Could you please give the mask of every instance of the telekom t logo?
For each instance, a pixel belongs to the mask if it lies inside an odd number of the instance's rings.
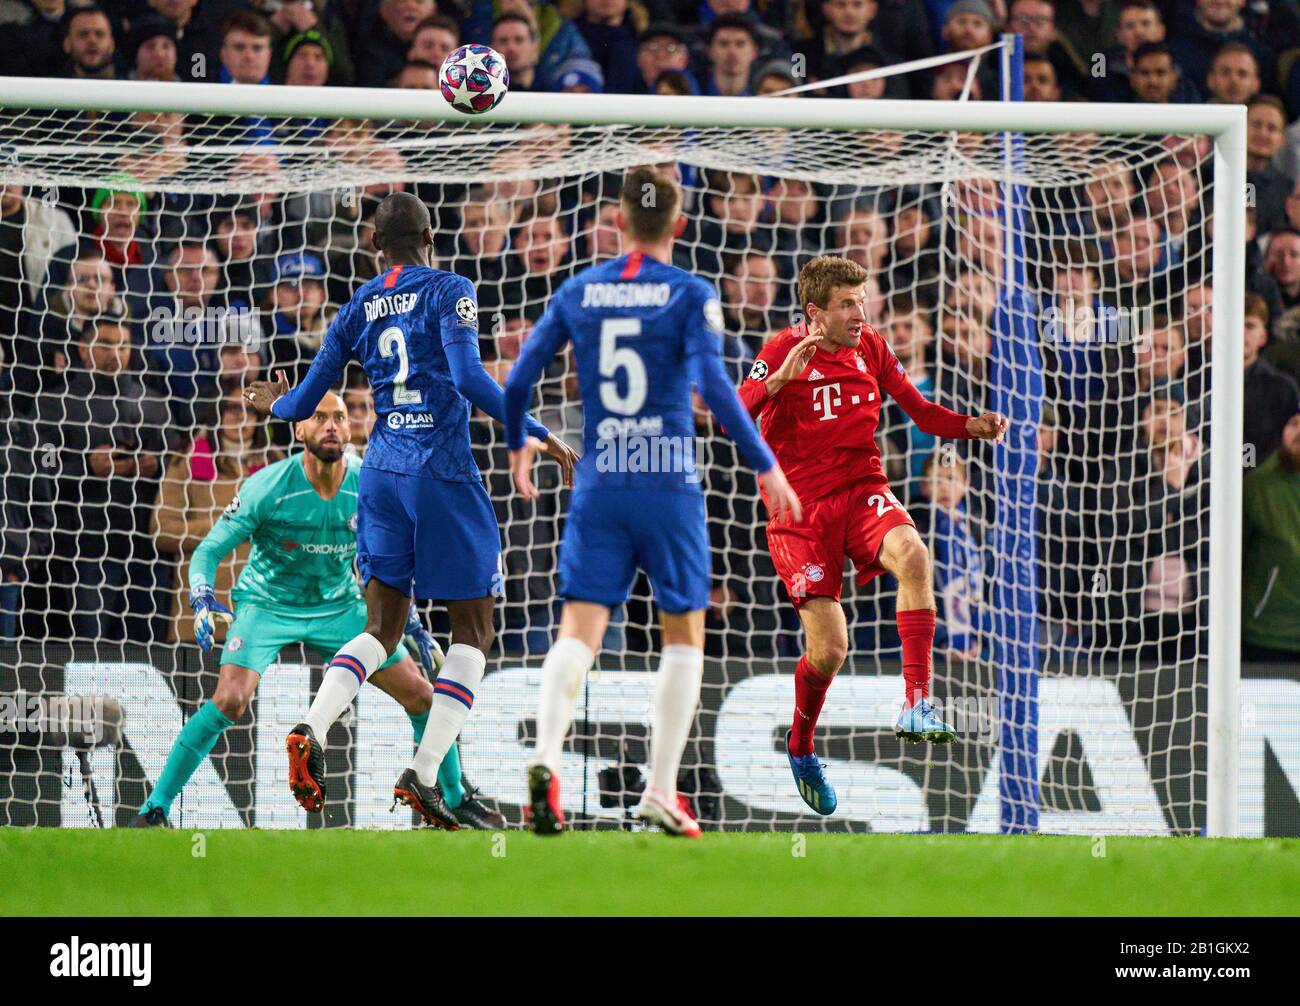
[[[812,389],[814,401],[813,406],[814,410],[822,413],[819,420],[824,421],[836,419],[836,414],[831,410],[841,405],[840,384],[836,383],[818,385]]]

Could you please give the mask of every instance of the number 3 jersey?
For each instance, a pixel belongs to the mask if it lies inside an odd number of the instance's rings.
[[[404,475],[421,475],[453,482],[481,482],[481,476],[471,453],[468,423],[472,406],[456,388],[444,347],[459,342],[478,342],[477,302],[472,282],[458,275],[426,266],[395,266],[362,285],[334,319],[314,363],[336,385],[350,359],[362,364],[373,391],[376,421],[363,466]]]
[[[866,325],[857,344],[830,353],[819,347],[805,369],[771,397],[763,384],[808,333],[804,323],[785,328],[762,348],[739,392],[742,400],[760,421],[761,431],[804,506],[852,484],[867,481],[886,482],[876,438],[882,394],[891,395],[924,430],[945,438],[967,437],[966,418],[925,400],[908,378],[903,367],[880,334]]]
[[[695,457],[695,433],[689,360],[695,354],[721,354],[722,308],[708,283],[672,265],[633,252],[579,272],[561,288],[528,340],[549,358],[568,341],[572,341],[584,414],[584,448],[576,483],[582,489],[626,489],[701,492]]]

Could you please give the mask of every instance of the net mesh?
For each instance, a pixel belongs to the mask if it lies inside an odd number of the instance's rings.
[[[1204,821],[1207,532],[1210,142],[1202,137],[634,127],[541,126],[23,111],[3,112],[0,314],[5,389],[0,674],[0,824],[94,824],[74,741],[27,715],[41,696],[105,696],[122,704],[118,742],[89,752],[106,823],[125,823],[149,790],[183,721],[214,691],[218,659],[195,649],[184,585],[187,559],[248,474],[294,448],[287,426],[244,415],[238,388],[281,367],[301,378],[337,308],[378,269],[369,240],[377,200],[396,189],[416,192],[434,212],[437,263],[477,283],[484,363],[502,382],[549,297],[572,272],[621,252],[614,216],[624,168],[646,163],[672,166],[685,187],[687,224],[675,262],[718,286],[726,320],[725,359],[738,384],[766,339],[799,317],[793,278],[818,254],[845,254],[870,270],[868,314],[926,395],[967,414],[1019,399],[1043,420],[1027,441],[1036,558],[998,551],[999,514],[1012,485],[986,444],[936,443],[889,404],[878,437],[893,489],[915,518],[931,551],[939,613],[934,694],[960,728],[957,744],[925,750],[902,747],[891,728],[901,694],[892,578],[844,582],[850,661],[831,690],[817,741],[841,800],[834,819],[805,814],[781,749],[803,633],[769,559],[754,478],[702,409],[698,415],[714,572],[703,702],[680,782],[707,827],[962,831],[998,828],[1005,719],[1004,587],[1031,582],[1041,647],[1036,710],[1030,717],[1043,831],[1196,832]],[[548,467],[536,506],[513,499],[500,428],[476,415],[471,437],[502,527],[507,592],[498,610],[499,649],[462,739],[467,776],[517,821],[540,667],[558,620],[556,553],[568,500]],[[579,825],[624,822],[646,767],[657,631],[647,583],[640,578],[584,688],[565,757],[566,804]],[[281,781],[281,738],[306,707],[324,658],[289,647],[264,675],[248,716],[224,735],[172,808],[180,826],[307,826]],[[413,747],[409,723],[390,698],[366,688],[329,738],[330,825],[410,826],[383,811]],[[582,415],[571,361],[561,356],[541,383],[538,418],[580,447]],[[346,382],[357,451],[373,421],[362,376]],[[998,338],[1017,340],[1032,367],[992,367]],[[225,561],[216,588],[226,598],[245,553]],[[1023,213],[1007,213],[1012,186],[1023,195]],[[433,609],[429,623],[446,641],[445,617]]]

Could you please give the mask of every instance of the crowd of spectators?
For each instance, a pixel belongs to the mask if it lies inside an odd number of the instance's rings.
[[[0,484],[3,488],[0,634],[144,641],[187,639],[182,573],[187,556],[246,476],[291,448],[284,424],[264,425],[242,409],[239,387],[278,368],[302,376],[340,304],[379,268],[369,242],[376,203],[394,189],[415,190],[435,212],[438,262],[477,283],[485,362],[502,382],[551,292],[578,267],[619,254],[615,177],[572,165],[563,179],[452,183],[409,182],[389,124],[138,114],[65,121],[131,146],[116,172],[91,189],[10,185],[0,190]],[[726,359],[738,383],[764,341],[798,315],[792,284],[801,263],[818,254],[845,254],[869,269],[868,313],[924,394],[969,413],[993,406],[993,341],[1019,324],[1042,355],[1047,406],[1038,435],[1041,611],[1050,643],[1176,657],[1199,651],[1208,586],[1208,381],[1213,171],[1208,142],[1188,136],[1135,148],[1077,185],[1030,190],[1027,284],[1012,296],[1004,276],[1001,195],[997,184],[864,186],[672,165],[688,191],[688,222],[676,263],[716,282],[724,307]],[[1007,30],[1024,36],[1026,100],[1229,102],[1248,107],[1249,224],[1245,345],[1247,466],[1292,473],[1284,506],[1300,515],[1297,448],[1285,433],[1300,401],[1300,7],[1235,0],[604,0],[114,0],[93,6],[64,0],[0,0],[0,75],[436,89],[440,62],[459,43],[482,40],[504,54],[515,91],[752,96],[942,53],[981,49]],[[979,653],[992,601],[979,559],[991,528],[992,455],[980,446],[950,455],[888,405],[880,437],[891,481],[934,540],[944,648],[960,658]],[[726,441],[711,436],[702,457],[716,560],[708,646],[717,655],[797,652],[797,628],[767,560],[756,488]],[[511,501],[499,435],[486,420],[472,434],[505,528],[509,579],[503,644],[512,651],[544,651],[554,622],[553,555],[564,499],[552,493],[527,512]],[[996,60],[983,58],[972,76],[965,61],[813,91],[850,102],[888,97],[975,101],[997,97]],[[342,190],[286,192],[275,142],[288,127],[390,180]],[[231,144],[230,179],[267,178],[264,193],[228,195],[167,188],[198,144]],[[581,429],[572,366],[558,360],[541,388],[540,418],[569,433]],[[890,644],[883,592],[857,599],[858,646]],[[637,600],[617,626],[628,649],[648,648],[649,609]],[[347,390],[358,431],[372,421],[364,380],[350,375]],[[1267,596],[1246,599],[1272,623],[1300,618]],[[1271,630],[1256,642],[1286,652]],[[716,432],[701,409],[700,434]]]

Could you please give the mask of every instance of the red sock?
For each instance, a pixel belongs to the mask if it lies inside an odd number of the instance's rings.
[[[795,706],[789,748],[791,754],[801,756],[813,753],[813,735],[831,680],[818,672],[805,655],[800,660],[795,671]]]
[[[905,706],[909,708],[921,699],[928,698],[931,673],[931,660],[935,631],[935,610],[927,609],[900,610],[896,612],[897,629],[902,643],[902,671],[905,682]]]

